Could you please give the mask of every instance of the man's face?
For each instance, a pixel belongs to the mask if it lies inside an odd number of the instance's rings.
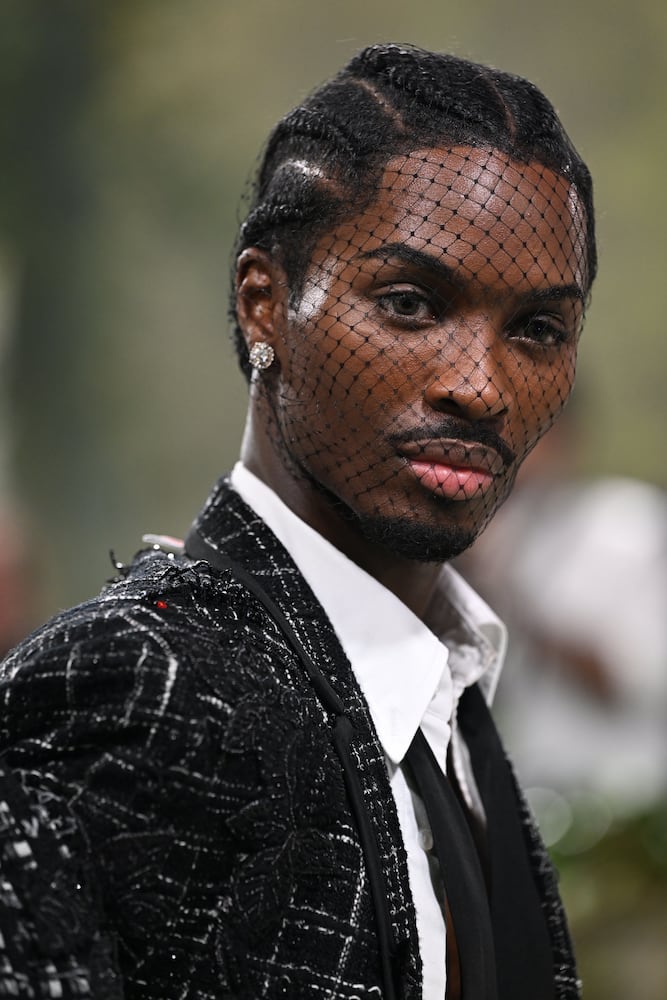
[[[298,304],[289,312],[277,348],[279,366],[270,392],[274,441],[288,476],[327,500],[333,516],[351,518],[364,534],[411,558],[447,559],[470,544],[509,493],[520,463],[561,410],[572,388],[586,281],[583,212],[568,181],[539,164],[524,165],[497,151],[459,147],[421,150],[389,160],[375,202],[322,238],[315,249]]]

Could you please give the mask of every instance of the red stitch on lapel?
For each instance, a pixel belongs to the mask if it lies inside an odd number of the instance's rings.
[[[160,600],[155,600],[155,605],[158,609],[163,610],[167,609],[168,605],[166,601]]]

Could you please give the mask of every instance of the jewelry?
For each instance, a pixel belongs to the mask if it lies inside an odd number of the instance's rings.
[[[263,342],[255,342],[249,350],[249,362],[252,367],[257,370],[264,370],[270,367],[274,359],[275,355],[274,350],[270,344]]]

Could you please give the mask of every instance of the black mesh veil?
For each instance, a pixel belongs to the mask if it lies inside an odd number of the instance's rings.
[[[249,212],[238,237],[234,316],[239,357],[251,379],[251,411],[256,454],[317,495],[369,537],[410,558],[442,561],[467,547],[510,491],[519,464],[565,405],[573,385],[578,340],[596,264],[591,178],[546,98],[526,80],[467,61],[395,44],[369,47],[277,124],[270,136],[257,175]]]

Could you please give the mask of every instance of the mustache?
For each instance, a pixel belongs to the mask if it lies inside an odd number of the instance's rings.
[[[497,452],[506,468],[516,462],[516,454],[502,438],[486,423],[470,421],[451,416],[445,416],[436,423],[423,422],[416,427],[397,432],[389,436],[391,443],[397,446],[402,444],[449,440],[460,441],[468,445],[480,444]]]

